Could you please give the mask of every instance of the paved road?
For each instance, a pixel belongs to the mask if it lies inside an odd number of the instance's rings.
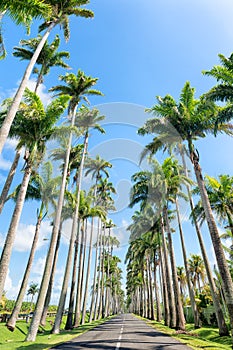
[[[149,326],[143,321],[138,319],[130,314],[123,314],[125,315],[120,315],[100,325],[70,341],[62,344],[51,349],[72,350],[70,349],[80,350],[84,349],[95,350],[141,350],[191,350],[191,348],[181,343],[175,339],[155,330]]]

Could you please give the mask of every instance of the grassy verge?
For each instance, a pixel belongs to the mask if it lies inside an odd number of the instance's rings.
[[[156,329],[169,335],[179,340],[179,341],[196,350],[204,349],[213,350],[219,350],[228,349],[226,350],[232,349],[231,344],[231,337],[229,336],[220,337],[218,333],[218,329],[213,327],[203,327],[199,329],[194,329],[194,325],[188,324],[186,326],[186,330],[185,334],[181,334],[177,332],[162,324],[155,321],[151,321],[144,319],[147,323],[149,325]]]
[[[29,325],[24,321],[17,321],[15,332],[11,332],[6,328],[4,323],[0,323],[0,350],[13,350],[17,349],[20,350],[45,350],[50,348],[55,345],[68,341],[76,337],[98,325],[107,320],[105,319],[86,324],[70,331],[65,331],[64,327],[66,320],[64,316],[61,327],[62,329],[60,333],[55,335],[50,333],[51,327],[51,323],[55,320],[52,318],[48,319],[45,327],[40,327],[39,332],[37,338],[35,342],[24,342],[28,329]]]

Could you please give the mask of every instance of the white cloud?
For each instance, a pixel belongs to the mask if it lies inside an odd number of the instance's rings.
[[[35,231],[35,225],[20,223],[17,231],[15,240],[13,248],[15,251],[22,252],[30,251],[32,243]],[[51,234],[51,228],[50,223],[49,221],[46,221],[42,222],[39,238],[37,245],[37,250],[38,250],[43,247],[46,243],[45,239],[49,238]],[[0,234],[0,247],[3,247],[4,242],[6,235]]]
[[[51,101],[52,100],[51,95],[46,92],[46,86],[43,84],[41,84],[38,89],[37,93],[39,96],[44,105],[47,106]],[[36,90],[35,89],[36,84],[36,80],[34,79],[30,79],[27,84],[27,87],[32,91]]]
[[[12,162],[3,158],[1,153],[0,158],[0,166],[1,170],[5,170],[6,171],[10,169]]]

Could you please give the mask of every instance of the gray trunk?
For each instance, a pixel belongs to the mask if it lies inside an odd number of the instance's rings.
[[[79,213],[80,194],[81,190],[82,175],[85,157],[87,151],[88,141],[88,134],[86,134],[83,152],[80,165],[79,172],[77,187],[76,206],[75,211],[73,217],[71,234],[68,253],[67,256],[65,271],[63,281],[58,307],[54,324],[52,331],[53,334],[58,334],[60,331],[60,326],[64,310],[69,281],[72,267],[73,256],[74,250],[74,246],[76,238],[78,225]]]
[[[25,340],[28,341],[35,341],[41,318],[43,311],[46,296],[48,288],[51,275],[52,266],[54,258],[56,246],[60,224],[65,191],[67,178],[67,173],[68,169],[71,146],[72,138],[72,131],[69,137],[67,148],[65,161],[63,171],[62,182],[59,195],[58,202],[56,210],[56,215],[54,221],[51,237],[49,249],[47,255],[43,276],[38,296],[35,309],[34,315],[31,322],[27,336]],[[71,126],[75,125],[74,124],[76,110],[74,110],[72,115],[72,119]]]
[[[35,254],[38,240],[39,239],[39,235],[41,224],[42,217],[40,216],[37,221],[34,237],[29,257],[28,261],[23,278],[19,292],[17,298],[13,311],[6,325],[9,330],[14,331],[16,322],[19,314],[26,291],[29,277],[30,275],[31,269]]]
[[[190,152],[193,165],[199,189],[207,223],[212,241],[214,249],[219,271],[220,275],[222,279],[222,283],[225,299],[229,314],[230,320],[231,334],[233,338],[233,283],[228,267],[222,245],[221,240],[219,236],[218,230],[213,215],[209,200],[202,175],[201,170],[199,163],[199,159],[196,153],[192,151]]]
[[[28,186],[31,174],[31,167],[28,165],[26,165],[22,182],[12,217],[9,229],[7,234],[2,253],[0,263],[0,299],[1,299],[4,288],[6,278],[9,265],[14,242],[23,207]]]
[[[13,180],[17,167],[19,162],[21,150],[16,150],[15,158],[14,159],[9,172],[0,197],[0,215],[1,213],[8,195],[9,190]]]
[[[0,130],[0,153],[2,153],[2,150],[9,133],[12,124],[19,107],[21,101],[25,90],[29,79],[35,64],[44,45],[51,31],[56,24],[53,21],[47,29],[35,51],[26,69],[23,77],[20,84],[7,115],[4,121]]]

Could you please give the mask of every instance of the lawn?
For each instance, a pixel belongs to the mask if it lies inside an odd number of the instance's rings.
[[[231,342],[231,337],[229,336],[220,337],[218,333],[218,329],[213,327],[203,327],[199,329],[195,329],[193,324],[186,324],[186,330],[185,334],[181,334],[157,322],[144,319],[149,325],[179,340],[192,348],[196,350],[205,349],[211,350],[232,349]]]
[[[67,341],[75,337],[80,335],[101,323],[103,323],[106,319],[99,321],[92,322],[91,324],[88,323],[75,329],[71,331],[66,331],[62,329],[60,333],[55,335],[50,333],[51,328],[51,324],[54,319],[50,318],[47,322],[45,327],[39,327],[39,333],[35,342],[24,342],[27,332],[29,325],[24,321],[17,321],[15,332],[11,332],[6,328],[4,323],[0,323],[0,350],[16,350],[14,349],[22,350],[42,350],[48,349],[54,345]],[[67,317],[64,317],[62,323],[61,328],[63,328]]]

